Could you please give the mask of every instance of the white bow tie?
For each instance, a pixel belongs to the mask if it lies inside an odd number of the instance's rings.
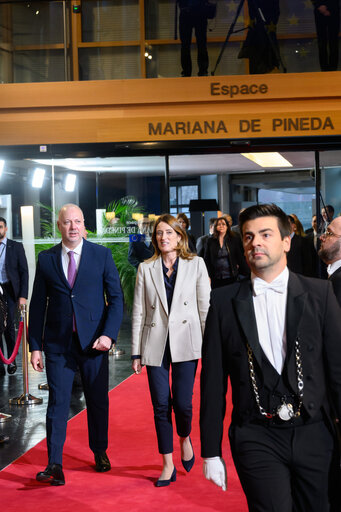
[[[260,279],[255,278],[253,284],[253,289],[256,296],[264,293],[268,290],[272,290],[278,293],[284,294],[283,293],[285,292],[286,288],[286,283],[281,280],[269,283],[266,282]]]

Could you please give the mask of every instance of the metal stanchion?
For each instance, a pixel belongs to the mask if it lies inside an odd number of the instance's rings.
[[[23,330],[22,353],[23,384],[23,392],[20,396],[15,398],[9,399],[9,403],[13,405],[26,405],[41,404],[44,400],[41,398],[37,398],[29,394],[28,369],[28,359],[27,336],[27,314],[26,305],[20,305],[21,317],[24,325]]]
[[[121,349],[120,349],[114,345],[110,350],[108,354],[116,357],[118,357],[125,354],[125,350]]]
[[[10,420],[12,417],[11,415],[3,413],[0,413],[0,423],[3,423]]]

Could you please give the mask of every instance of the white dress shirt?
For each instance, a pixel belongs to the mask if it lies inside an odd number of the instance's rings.
[[[70,252],[70,250],[73,250],[74,254],[74,256],[77,272],[78,270],[81,256],[83,243],[83,239],[82,239],[78,246],[77,246],[73,249],[72,249],[67,248],[62,242],[62,252],[61,250],[62,265],[63,269],[66,279],[68,279],[68,271],[69,259],[68,252]]]
[[[327,268],[327,272],[329,277],[339,268],[341,267],[341,259],[336,261],[331,264],[329,264]]]
[[[287,289],[289,274],[288,268],[286,266],[281,274],[276,277],[270,284],[253,274],[251,276],[253,288],[253,301],[256,319],[259,342],[265,354],[269,361],[280,375],[282,372],[286,355],[286,315]]]

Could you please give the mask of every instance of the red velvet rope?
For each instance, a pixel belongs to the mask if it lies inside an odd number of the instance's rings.
[[[23,331],[24,323],[23,321],[20,321],[19,325],[17,338],[15,346],[12,354],[8,360],[7,358],[6,360],[0,348],[0,358],[2,362],[8,365],[12,363],[15,359],[18,353],[19,348],[21,341]]]

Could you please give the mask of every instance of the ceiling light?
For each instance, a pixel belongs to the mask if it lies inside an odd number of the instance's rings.
[[[292,164],[287,160],[280,154],[276,152],[273,153],[269,152],[267,153],[241,153],[241,155],[245,157],[262,167],[268,168],[283,167],[292,167]]]
[[[64,187],[65,191],[69,192],[73,192],[75,189],[76,179],[76,175],[74,174],[70,174],[70,173],[66,175]]]
[[[32,182],[32,187],[35,188],[42,188],[43,182],[44,181],[45,169],[40,168],[36,168],[34,171]]]
[[[2,175],[5,163],[5,162],[4,160],[0,160],[0,177],[1,179],[1,175]]]

